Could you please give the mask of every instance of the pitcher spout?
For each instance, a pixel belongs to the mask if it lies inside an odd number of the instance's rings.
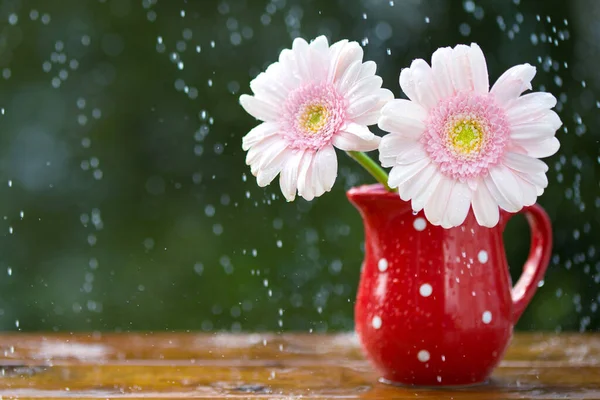
[[[392,215],[398,215],[412,212],[410,203],[401,200],[397,192],[391,192],[387,190],[380,184],[373,184],[371,185],[365,185],[353,188],[347,192],[347,196],[350,202],[357,208],[364,220],[375,220],[379,217],[389,220]]]

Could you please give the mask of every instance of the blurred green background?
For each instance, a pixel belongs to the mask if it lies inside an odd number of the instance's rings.
[[[212,330],[241,331],[266,330],[334,331],[351,329],[353,305],[362,257],[363,230],[359,215],[345,198],[344,190],[372,180],[340,153],[340,175],[332,192],[312,202],[285,203],[277,185],[259,189],[244,162],[240,138],[257,123],[238,106],[239,94],[249,92],[249,81],[268,65],[299,35],[309,39],[323,33],[333,41],[348,38],[363,44],[366,59],[375,60],[386,85],[400,98],[398,74],[415,57],[428,59],[437,47],[477,41],[485,51],[492,81],[511,65],[528,62],[538,67],[534,89],[554,92],[565,127],[558,134],[563,146],[548,162],[550,187],[539,201],[551,216],[555,229],[554,255],[546,279],[517,327],[528,330],[595,330],[600,327],[599,186],[599,84],[600,3],[595,0],[467,0],[327,0],[5,0],[0,3],[0,274],[0,327],[4,330],[103,330]],[[528,250],[530,236],[521,216],[510,223],[505,234],[511,273],[516,280]]]

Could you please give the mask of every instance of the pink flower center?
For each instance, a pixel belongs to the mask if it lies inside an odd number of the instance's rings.
[[[346,118],[346,101],[337,91],[333,85],[325,83],[308,83],[296,89],[290,93],[283,107],[281,119],[282,133],[288,139],[290,147],[296,149],[312,149],[317,150],[331,143],[332,138],[344,125]]]
[[[464,182],[471,178],[486,175],[489,169],[499,163],[509,140],[509,127],[504,112],[496,103],[491,95],[479,95],[472,93],[460,93],[452,97],[442,100],[429,114],[421,141],[430,157],[439,167],[441,172],[447,176]]]

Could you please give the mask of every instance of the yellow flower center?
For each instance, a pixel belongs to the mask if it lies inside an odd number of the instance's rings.
[[[306,132],[312,134],[316,134],[323,128],[327,122],[329,117],[329,113],[328,109],[324,106],[320,104],[312,104],[307,107],[303,113],[300,118],[300,123],[302,127],[304,127]]]
[[[477,120],[466,119],[456,123],[449,133],[449,140],[451,145],[456,152],[465,155],[469,155],[474,153],[478,153],[481,149],[483,144],[485,130]]]

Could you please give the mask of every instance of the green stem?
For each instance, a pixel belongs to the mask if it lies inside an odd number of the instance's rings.
[[[382,184],[387,191],[393,192],[394,190],[388,186],[388,174],[371,158],[366,154],[362,152],[354,151],[347,151],[347,154],[364,168],[368,172],[380,183]]]

